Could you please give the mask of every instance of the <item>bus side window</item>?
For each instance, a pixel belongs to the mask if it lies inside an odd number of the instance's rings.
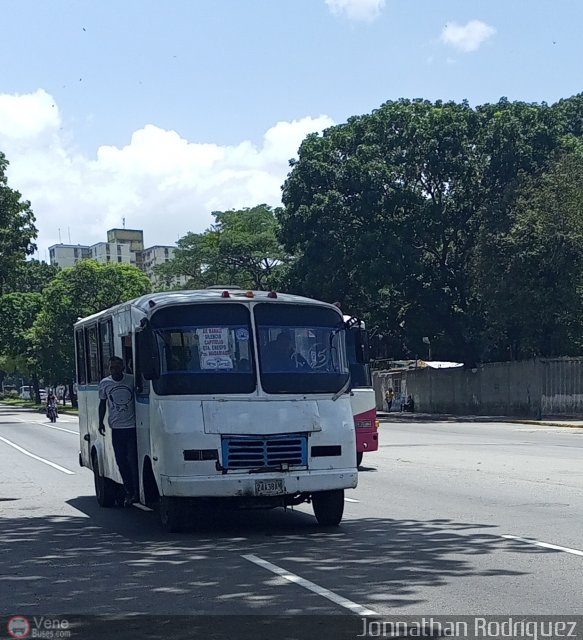
[[[113,326],[112,319],[111,318],[100,322],[99,327],[100,348],[101,362],[100,377],[103,378],[110,375],[109,366],[109,359],[114,355],[113,332]]]
[[[86,362],[86,357],[84,335],[84,331],[82,327],[75,332],[76,348],[77,378],[77,383],[81,385],[85,385],[87,381]]]
[[[125,367],[125,371],[129,374],[133,375],[134,371],[133,362],[133,358],[132,339],[131,335],[127,335],[122,337],[122,344],[123,352],[122,357],[124,361]]]
[[[100,382],[99,371],[99,359],[98,342],[97,325],[91,325],[86,328],[85,337],[86,351],[88,366],[88,384],[97,384]]]

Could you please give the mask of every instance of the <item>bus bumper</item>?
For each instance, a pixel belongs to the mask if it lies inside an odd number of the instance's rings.
[[[247,474],[237,473],[213,476],[160,476],[161,489],[164,496],[187,497],[254,497],[292,495],[300,493],[311,493],[329,490],[353,488],[357,487],[358,475],[356,469],[343,469],[331,471],[307,471],[283,473],[267,473]],[[270,486],[264,481],[283,481],[275,486]]]
[[[356,435],[357,451],[362,453],[377,451],[379,446],[378,441],[378,431],[375,429],[374,431],[370,431],[362,432],[361,430],[357,430]]]

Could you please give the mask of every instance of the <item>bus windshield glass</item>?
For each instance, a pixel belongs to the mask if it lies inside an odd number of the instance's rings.
[[[156,334],[160,360],[160,378],[153,381],[155,392],[161,395],[186,394],[252,393],[256,387],[249,310],[242,305],[225,303],[219,305],[213,304],[183,305],[159,309],[152,317],[152,326]]]
[[[345,351],[343,322],[340,316],[331,309],[308,305],[280,305],[272,304],[258,304],[254,309],[258,340],[261,378],[263,389],[268,393],[280,394],[289,393],[334,393],[342,389],[348,380],[349,374]]]
[[[355,341],[356,331],[350,329],[346,331],[346,347],[351,379],[351,388],[368,388],[372,387],[370,368],[369,364],[361,364],[356,361],[356,348]]]

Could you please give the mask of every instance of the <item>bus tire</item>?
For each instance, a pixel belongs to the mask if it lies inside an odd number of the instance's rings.
[[[362,463],[363,457],[363,452],[357,452],[356,455],[356,464],[359,468]]]
[[[338,526],[343,516],[344,504],[344,490],[332,490],[313,493],[312,498],[313,508],[315,516],[319,525],[324,526]]]
[[[94,454],[92,464],[93,469],[95,490],[97,501],[100,507],[109,508],[115,506],[117,497],[117,486],[115,482],[101,475],[97,455]]]
[[[175,498],[166,496],[160,496],[159,507],[160,520],[163,528],[167,533],[175,533],[181,531],[183,524],[183,520],[179,500]]]

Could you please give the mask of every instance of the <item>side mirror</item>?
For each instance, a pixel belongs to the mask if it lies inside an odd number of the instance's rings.
[[[146,380],[154,380],[160,378],[160,360],[155,335],[150,325],[147,321],[143,326],[142,330],[136,333],[137,359],[139,371]]]
[[[366,330],[361,328],[354,328],[350,330],[354,332],[355,354],[357,364],[369,364],[370,357],[368,337],[368,334]]]

